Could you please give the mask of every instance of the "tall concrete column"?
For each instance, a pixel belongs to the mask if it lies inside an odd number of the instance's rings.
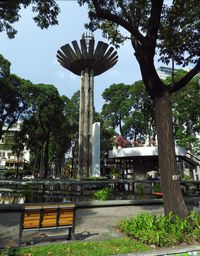
[[[79,165],[79,169],[78,173],[81,178],[83,175],[83,142],[84,138],[83,135],[84,123],[85,109],[84,104],[85,106],[85,98],[84,81],[84,73],[82,70],[81,75],[81,79],[80,94],[80,98],[79,115],[79,132],[78,153]]]
[[[57,55],[58,62],[65,68],[69,70],[75,74],[81,76],[80,97],[79,129],[79,151],[78,155],[79,159],[79,165],[78,172],[80,178],[84,178],[93,175],[92,168],[92,130],[94,110],[94,76],[101,74],[112,67],[117,63],[118,57],[116,52],[113,47],[108,48],[108,44],[101,41],[99,41],[95,49],[95,41],[93,35],[84,34],[80,42],[80,48],[76,40],[72,41],[73,48],[68,44],[61,47],[61,50],[58,50]]]

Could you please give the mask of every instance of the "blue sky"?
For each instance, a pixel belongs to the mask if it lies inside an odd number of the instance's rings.
[[[63,68],[58,62],[56,58],[57,51],[61,46],[74,40],[79,41],[85,29],[83,24],[87,22],[87,7],[81,7],[74,1],[58,1],[61,11],[58,18],[59,22],[59,26],[51,26],[46,30],[42,30],[36,25],[32,19],[34,15],[31,11],[31,7],[21,11],[21,18],[19,22],[14,24],[15,28],[19,31],[14,39],[8,39],[5,33],[0,33],[0,53],[11,62],[11,72],[25,79],[28,79],[34,83],[38,83],[53,84],[58,90],[60,94],[70,97],[80,88],[80,77]],[[134,56],[134,52],[130,43],[131,42],[127,42],[118,49],[119,61],[113,68],[99,76],[95,77],[94,91],[95,109],[100,112],[103,103],[102,92],[113,83],[120,83],[131,84],[141,79],[139,67]],[[106,41],[101,35],[101,31],[94,33],[95,41]]]

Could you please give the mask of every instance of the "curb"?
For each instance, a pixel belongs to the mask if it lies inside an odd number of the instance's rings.
[[[76,208],[80,208],[99,207],[110,207],[115,206],[134,205],[145,205],[162,204],[164,200],[160,199],[135,199],[133,200],[111,200],[101,201],[95,200],[91,201],[73,202],[76,206]],[[21,211],[24,205],[25,204],[3,204],[1,205],[0,206],[0,212],[7,211]],[[71,201],[69,202],[65,202],[68,203],[72,203]],[[61,203],[59,204],[63,204],[65,203]]]
[[[136,253],[120,254],[114,255],[117,256],[161,256],[181,254],[186,253],[191,253],[188,255],[197,255],[198,252],[200,252],[200,245],[192,245],[190,246],[186,246],[178,248],[160,249],[155,251],[147,252]]]

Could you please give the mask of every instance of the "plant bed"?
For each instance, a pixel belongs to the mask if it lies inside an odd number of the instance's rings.
[[[177,215],[170,214],[165,216],[155,215],[148,213],[141,213],[136,216],[122,220],[122,221],[119,225],[120,230],[127,235],[139,241],[149,245],[154,246],[163,247],[176,246],[183,243],[186,244],[200,243],[200,213],[191,212],[188,217],[184,219],[180,219]]]

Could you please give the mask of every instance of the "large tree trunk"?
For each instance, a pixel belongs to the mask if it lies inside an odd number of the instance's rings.
[[[184,201],[181,190],[180,185],[179,177],[177,172],[177,168],[175,150],[175,146],[173,133],[172,116],[172,110],[170,100],[170,96],[167,87],[161,95],[154,99],[155,103],[155,107],[157,128],[158,145],[159,165],[160,172],[161,178],[161,184],[163,195],[163,200],[164,204],[165,214],[172,212],[183,218],[187,216],[188,212],[186,207]]]

